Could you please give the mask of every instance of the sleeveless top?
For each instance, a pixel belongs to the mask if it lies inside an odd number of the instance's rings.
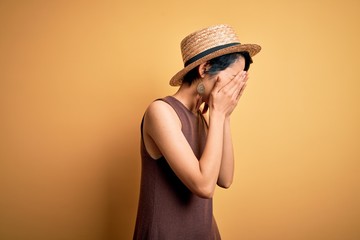
[[[142,162],[140,190],[137,216],[133,240],[140,240],[213,240],[221,239],[216,223],[213,216],[212,199],[207,199],[201,198],[191,192],[181,181],[172,170],[163,156],[157,160],[153,159],[146,150],[143,138],[143,119],[141,125],[141,158]],[[176,112],[182,124],[182,131],[197,158],[200,159],[205,146],[206,139],[207,123],[199,110],[198,117],[185,107],[182,103],[172,96],[169,96],[162,99],[159,99],[169,104]]]

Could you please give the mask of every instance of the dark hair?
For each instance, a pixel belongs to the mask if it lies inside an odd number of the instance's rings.
[[[244,70],[248,72],[250,65],[253,61],[248,52],[235,52],[237,53],[232,53],[220,56],[212,59],[208,61],[210,67],[207,73],[211,75],[214,75],[221,71],[226,69],[227,68],[237,60],[240,56],[244,57],[245,61],[245,65]],[[200,78],[199,71],[199,66],[198,66],[188,72],[183,78],[183,83],[187,83],[187,84],[191,85],[193,81],[199,78]]]

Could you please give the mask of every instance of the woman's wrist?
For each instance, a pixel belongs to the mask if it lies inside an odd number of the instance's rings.
[[[224,113],[216,111],[211,111],[209,115],[210,122],[215,122],[213,121],[217,122],[218,121],[224,123],[226,118],[226,115]]]

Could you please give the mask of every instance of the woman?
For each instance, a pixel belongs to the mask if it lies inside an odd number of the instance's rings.
[[[246,86],[249,66],[252,62],[252,57],[260,51],[260,46],[253,44],[241,44],[233,29],[226,25],[217,25],[189,34],[181,43],[181,47],[184,64],[184,68],[175,75],[170,81],[170,86],[181,86],[174,95],[152,102],[146,111],[141,126],[141,146],[142,166],[140,196],[136,223],[134,235],[134,239],[148,239],[165,240],[184,239],[191,240],[220,239],[220,235],[213,216],[212,199],[216,185],[225,188],[229,188],[233,180],[234,164],[233,149],[230,128],[230,117],[238,102]],[[208,110],[208,120],[203,116]]]

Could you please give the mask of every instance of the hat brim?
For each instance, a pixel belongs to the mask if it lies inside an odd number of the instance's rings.
[[[248,52],[251,57],[255,56],[258,52],[260,52],[261,48],[259,45],[255,44],[238,44],[240,45],[236,45],[221,49],[213,52],[195,61],[185,67],[180,71],[174,75],[171,79],[169,83],[172,86],[178,86],[182,84],[183,77],[191,70],[203,63],[212,59],[226,54],[238,52],[244,52],[242,51]]]

